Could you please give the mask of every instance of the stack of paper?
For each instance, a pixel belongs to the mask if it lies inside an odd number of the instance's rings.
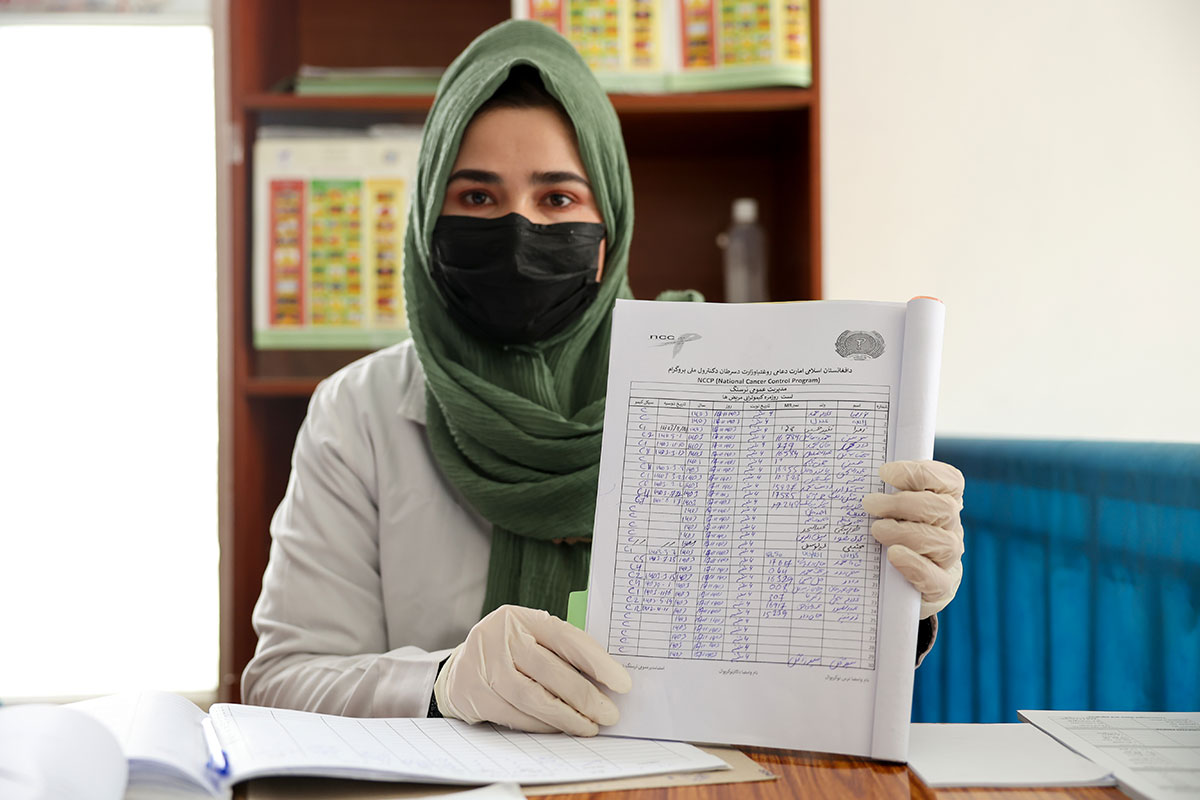
[[[1146,713],[1142,712],[1026,711],[1018,711],[1018,715],[1077,752],[1112,772],[1120,788],[1128,795],[1146,800],[1192,800],[1200,796],[1200,712]]]
[[[434,94],[443,71],[440,67],[428,68],[408,67],[335,68],[305,65],[300,68],[294,92],[299,95],[365,95]]]
[[[915,724],[911,726],[909,745],[909,766],[928,787],[1009,787],[1098,786],[1113,785],[1115,781],[1108,770],[1071,751],[1032,725],[1019,724]]]

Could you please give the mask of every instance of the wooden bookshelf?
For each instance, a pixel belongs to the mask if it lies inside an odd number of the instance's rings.
[[[653,113],[685,114],[689,113],[706,114],[739,111],[757,112],[798,110],[810,108],[816,94],[809,88],[768,88],[718,92],[699,92],[664,95],[660,94],[613,94],[609,96],[617,112],[623,115]],[[433,95],[298,95],[274,92],[250,95],[245,98],[244,107],[247,111],[339,111],[426,112],[432,103]]]
[[[303,64],[336,67],[387,66],[444,67],[482,30],[509,17],[509,0],[341,0],[215,0],[214,9],[222,162],[219,167],[221,422],[221,619],[220,700],[240,700],[240,674],[255,648],[250,618],[268,556],[270,519],[286,487],[293,443],[313,389],[321,378],[365,353],[358,351],[256,351],[253,346],[251,280],[251,193],[255,131],[262,124],[357,124],[420,121],[432,102],[431,96],[297,96],[280,90]],[[697,288],[713,301],[722,299],[721,254],[714,239],[729,223],[731,201],[737,197],[757,197],[769,244],[770,290],[775,300],[816,299],[821,294],[819,2],[810,0],[814,67],[812,88],[775,88],[663,95],[613,94],[626,141],[635,193],[636,222],[628,275],[636,297],[650,297],[668,288]]]

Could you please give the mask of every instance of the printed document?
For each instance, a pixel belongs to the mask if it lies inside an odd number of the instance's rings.
[[[747,305],[618,301],[614,311],[609,380],[588,599],[587,630],[633,673],[633,691],[616,698],[622,719],[607,732],[617,735],[824,751],[902,761],[907,754],[919,595],[887,561],[870,532],[862,495],[885,490],[877,472],[886,460],[931,458],[944,310],[940,302],[923,297],[907,304],[836,302]]]
[[[1200,712],[1159,712],[1018,711],[1019,717],[1035,725],[1068,747],[1113,773],[1121,790],[1132,797],[1144,800],[1192,800],[1200,796]]]

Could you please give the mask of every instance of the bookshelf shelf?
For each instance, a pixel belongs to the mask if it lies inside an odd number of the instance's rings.
[[[246,380],[245,391],[246,395],[252,398],[309,398],[322,378],[266,378],[256,377]]]
[[[622,114],[661,113],[707,113],[806,110],[813,105],[815,93],[811,89],[795,88],[769,88],[719,92],[704,92],[669,94],[610,94],[615,109]],[[248,111],[339,111],[426,112],[432,103],[433,95],[298,95],[283,93],[259,93],[246,96],[243,107]]]
[[[809,109],[813,105],[814,95],[813,90],[800,88],[770,88],[715,92],[706,92],[646,95],[632,94],[611,94],[613,104],[619,114],[650,113],[708,113],[774,111]]]
[[[330,67],[445,67],[478,33],[511,15],[511,0],[340,0],[214,0],[220,130],[226,133],[224,162],[219,167],[221,410],[220,496],[221,540],[221,651],[219,700],[240,701],[240,673],[254,652],[256,640],[250,620],[269,553],[269,522],[286,488],[295,437],[319,378],[364,355],[362,351],[257,351],[253,345],[252,267],[254,147],[258,126],[281,124],[353,126],[387,122],[419,122],[431,105],[432,95],[297,95],[271,91],[293,79],[302,64]],[[813,76],[811,88],[772,88],[669,94],[615,94],[610,97],[621,118],[635,193],[636,218],[628,275],[635,297],[652,297],[664,289],[695,288],[711,300],[722,300],[724,290],[716,235],[729,225],[731,201],[739,197],[756,197],[769,244],[770,293],[774,300],[818,299],[821,295],[820,77],[819,0],[809,0]]]
[[[288,93],[263,93],[247,96],[244,107],[249,111],[345,111],[426,112],[431,107],[433,95],[296,95]]]

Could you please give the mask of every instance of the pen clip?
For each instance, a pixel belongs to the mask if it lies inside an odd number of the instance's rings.
[[[201,722],[202,731],[209,756],[206,769],[218,776],[227,776],[229,772],[229,765],[227,756],[216,733],[215,728],[209,717],[205,717]]]

